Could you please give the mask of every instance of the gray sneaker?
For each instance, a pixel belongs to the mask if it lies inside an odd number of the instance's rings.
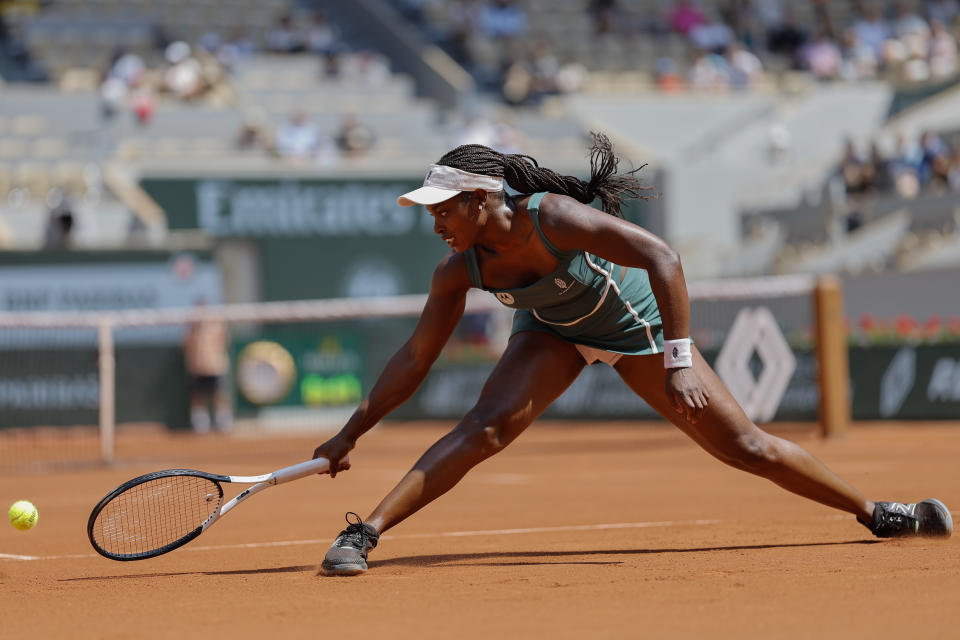
[[[379,534],[373,526],[364,523],[356,513],[348,512],[345,517],[348,524],[347,528],[340,533],[327,553],[321,565],[319,573],[325,576],[353,576],[366,572],[368,567],[366,561],[368,552],[378,545]],[[350,515],[355,518],[356,522],[351,522]]]
[[[860,521],[872,531],[875,536],[883,538],[920,536],[950,538],[953,526],[951,513],[941,501],[934,499],[927,499],[917,503],[876,502],[872,523]]]

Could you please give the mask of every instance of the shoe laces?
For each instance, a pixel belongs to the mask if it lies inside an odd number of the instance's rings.
[[[371,534],[372,527],[364,523],[357,513],[351,512],[346,512],[345,519],[348,524],[346,529],[341,531],[336,541],[336,546],[341,547],[351,547],[361,551],[366,551],[368,543],[371,549],[377,546],[379,536],[375,533]],[[349,516],[353,516],[356,521],[352,522]]]
[[[911,530],[916,530],[918,518],[908,512],[906,505],[897,505],[897,502],[885,505],[879,506],[879,517],[874,529],[879,533],[890,533],[906,529]]]

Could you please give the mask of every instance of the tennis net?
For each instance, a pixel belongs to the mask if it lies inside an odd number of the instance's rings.
[[[346,418],[372,384],[385,362],[408,337],[425,302],[423,294],[385,298],[327,300],[79,313],[0,313],[0,471],[110,462],[125,457],[117,437],[125,432],[197,428],[191,393],[193,382],[186,370],[182,342],[189,327],[204,323],[222,323],[227,329],[230,370],[224,381],[237,428],[249,429],[279,428],[299,422],[316,425],[318,414],[335,423]],[[797,419],[819,421],[826,435],[844,430],[848,417],[846,358],[841,291],[837,282],[803,275],[689,283],[693,338],[752,418],[760,422]],[[471,292],[466,315],[419,392],[393,414],[400,419],[455,419],[470,407],[509,336],[511,312],[486,293]],[[630,418],[654,416],[606,367],[590,367],[546,415],[561,418]]]

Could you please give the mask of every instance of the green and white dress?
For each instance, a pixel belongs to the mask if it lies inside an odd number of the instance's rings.
[[[532,194],[529,199],[527,209],[534,227],[547,250],[558,259],[559,263],[555,271],[529,286],[513,289],[491,289],[483,286],[476,254],[472,247],[465,252],[470,279],[473,286],[493,293],[502,304],[517,310],[514,317],[512,333],[523,331],[540,331],[550,333],[575,344],[620,354],[641,355],[662,352],[663,336],[660,314],[646,271],[638,268],[625,268],[581,250],[563,252],[557,249],[543,234],[539,220],[539,206],[547,192]]]

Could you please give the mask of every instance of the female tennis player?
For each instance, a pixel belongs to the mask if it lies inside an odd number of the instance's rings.
[[[953,527],[950,513],[940,501],[929,499],[918,503],[872,502],[796,444],[764,432],[751,421],[690,341],[689,303],[679,256],[663,240],[618,216],[624,199],[643,197],[645,189],[632,172],[617,174],[618,161],[605,135],[595,135],[588,183],[544,168],[528,155],[505,155],[481,145],[458,146],[429,168],[423,187],[398,197],[400,206],[425,205],[434,222],[434,231],[453,249],[440,262],[433,275],[429,295],[413,335],[390,360],[372,390],[340,432],[315,450],[314,456],[330,459],[332,476],[350,466],[340,462],[363,435],[418,388],[463,315],[467,291],[473,286],[494,293],[500,302],[516,310],[511,338],[474,406],[452,430],[431,446],[366,519],[347,513],[348,526],[336,539],[320,567],[324,575],[356,575],[367,570],[366,558],[380,535],[452,488],[474,466],[508,446],[574,381],[585,365],[600,361],[610,364],[632,390],[718,460],[770,480],[792,492],[853,515],[879,537],[915,535],[950,536]],[[503,181],[520,196],[505,193]],[[603,213],[589,206],[599,199]]]

